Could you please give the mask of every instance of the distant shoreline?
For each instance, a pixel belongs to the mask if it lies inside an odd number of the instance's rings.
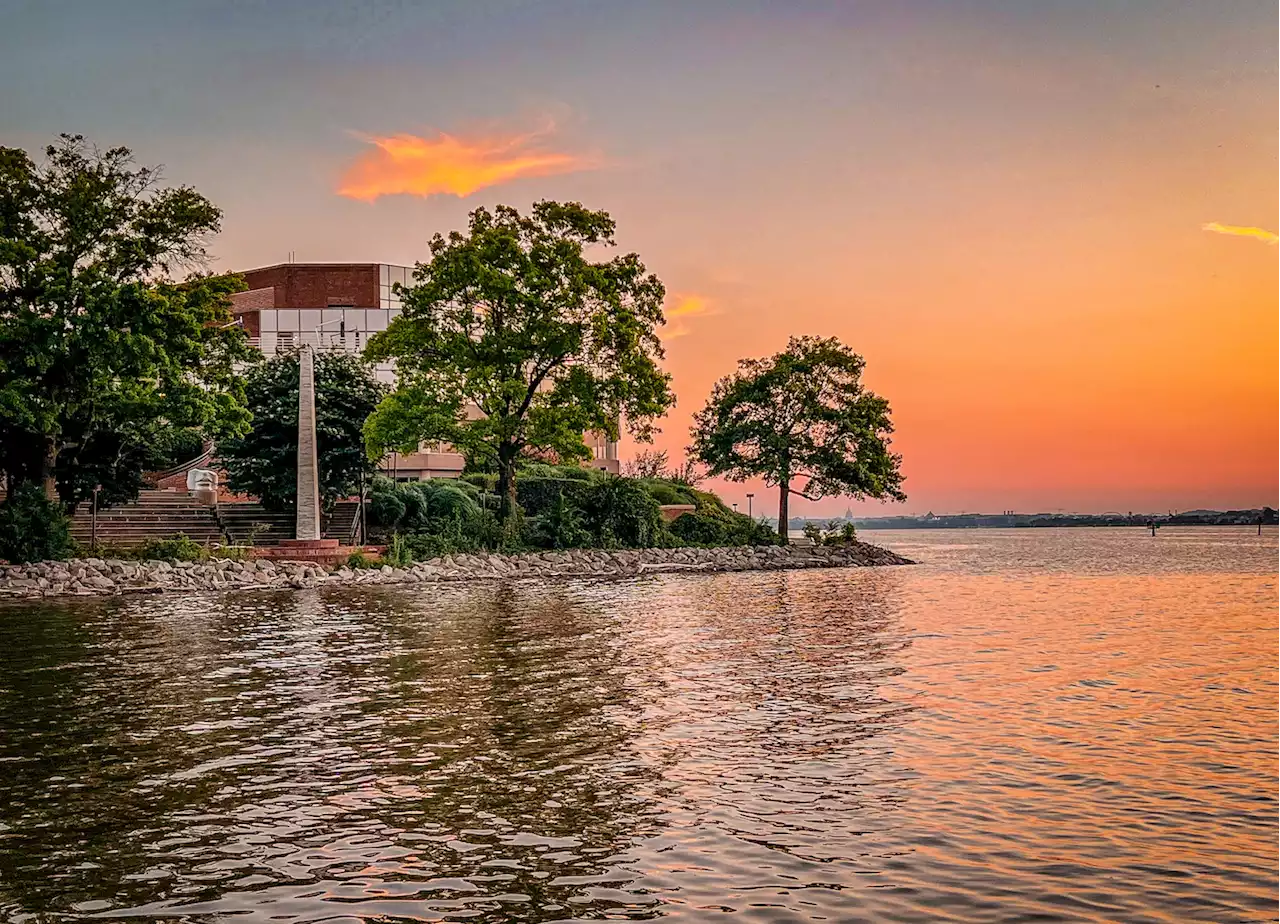
[[[999,525],[983,524],[979,525],[935,524],[908,525],[902,524],[869,524],[855,523],[858,529],[877,531],[959,529],[1014,529],[1063,528],[1118,528],[1149,529],[1148,523],[1046,523]],[[1157,521],[1157,527],[1176,527],[1256,529],[1258,523],[1212,523],[1198,522],[1190,523]],[[1262,523],[1263,527],[1275,528],[1277,523]]]
[[[789,520],[789,531],[799,535],[808,523],[830,529],[851,521],[857,529],[880,530],[1000,528],[1090,527],[1125,527],[1142,528],[1174,526],[1235,526],[1242,527],[1273,526],[1277,524],[1277,510],[1271,507],[1222,511],[1200,509],[1168,514],[1135,513],[1087,514],[1016,513],[986,514],[964,514],[861,518],[847,516],[836,518],[793,518]]]

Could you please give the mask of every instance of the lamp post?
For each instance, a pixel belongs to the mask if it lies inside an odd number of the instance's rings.
[[[95,554],[97,550],[97,521],[98,497],[101,485],[96,483],[92,491],[91,524],[91,549]]]
[[[732,504],[732,508],[735,513],[736,513],[738,508],[738,504],[735,502],[733,503]]]
[[[753,517],[752,507],[752,503],[754,495],[753,493],[747,493],[746,495],[748,506],[748,516]]]

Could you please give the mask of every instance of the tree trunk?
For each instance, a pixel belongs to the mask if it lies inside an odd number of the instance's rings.
[[[57,501],[58,497],[55,475],[55,469],[59,447],[54,437],[45,437],[40,471],[40,475],[44,491],[50,500]]]
[[[778,535],[784,545],[789,543],[788,531],[789,507],[789,477],[784,477],[780,485],[780,494],[778,524]]]
[[[498,493],[500,502],[499,513],[500,520],[505,527],[514,519],[518,508],[516,490],[515,462],[518,453],[515,447],[503,444],[499,448],[498,457]]]

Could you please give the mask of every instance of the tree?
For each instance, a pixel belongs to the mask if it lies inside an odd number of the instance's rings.
[[[498,470],[502,520],[509,526],[516,511],[515,462],[525,452],[550,451],[563,460],[591,458],[582,434],[591,429],[617,438],[622,416],[637,439],[651,439],[654,420],[674,403],[667,376],[657,365],[664,352],[654,330],[664,322],[662,307],[665,290],[634,253],[595,263],[584,252],[589,245],[614,246],[615,223],[606,212],[588,210],[579,204],[542,201],[527,218],[507,206],[471,212],[468,234],[437,235],[430,243],[431,258],[414,272],[416,284],[402,291],[403,313],[367,345],[366,358],[396,362],[398,384],[365,426],[370,454],[414,450],[422,442],[448,442],[472,459],[491,458]]]
[[[634,459],[625,466],[624,471],[627,476],[635,478],[649,478],[654,479],[667,477],[668,455],[666,450],[646,450],[637,453]]]
[[[244,332],[233,326],[227,297],[244,286],[236,277],[193,276],[175,282],[170,273],[197,267],[206,259],[205,238],[219,229],[220,211],[190,187],[159,188],[156,170],[134,167],[129,149],[96,150],[78,136],[63,135],[38,166],[22,149],[0,147],[0,446],[0,461],[10,488],[32,480],[43,484],[46,494],[74,507],[101,478],[113,483],[111,496],[137,494],[136,468],[169,429],[195,427],[211,435],[235,432],[248,422],[233,363],[250,354]]]
[[[220,440],[215,454],[227,475],[227,485],[235,492],[258,496],[267,509],[292,509],[296,500],[299,374],[298,354],[294,351],[260,362],[248,371],[245,389],[252,420],[249,431],[241,437]],[[357,492],[362,477],[371,478],[376,469],[365,450],[363,431],[364,423],[386,393],[386,388],[374,378],[367,365],[357,357],[345,352],[316,352],[314,359],[317,453],[322,507],[329,509],[335,500]]]
[[[717,382],[706,406],[695,416],[690,455],[708,466],[708,474],[740,482],[757,476],[780,489],[778,532],[784,540],[787,533],[789,497],[793,494],[812,500],[835,494],[902,500],[900,456],[889,452],[891,425],[889,403],[861,386],[864,359],[834,338],[793,337],[784,351],[764,360],[740,360],[737,372]],[[804,492],[790,487],[795,478],[808,479]]]

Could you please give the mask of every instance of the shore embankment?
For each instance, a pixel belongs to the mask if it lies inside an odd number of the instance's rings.
[[[327,570],[315,564],[264,559],[241,561],[216,558],[199,562],[145,561],[91,558],[0,566],[0,599],[114,595],[139,593],[200,592],[524,579],[583,578],[619,578],[658,573],[757,571],[911,564],[909,560],[881,548],[861,542],[831,547],[777,546],[622,550],[581,549],[505,555],[493,553],[453,554],[401,567],[386,564],[373,568]]]

